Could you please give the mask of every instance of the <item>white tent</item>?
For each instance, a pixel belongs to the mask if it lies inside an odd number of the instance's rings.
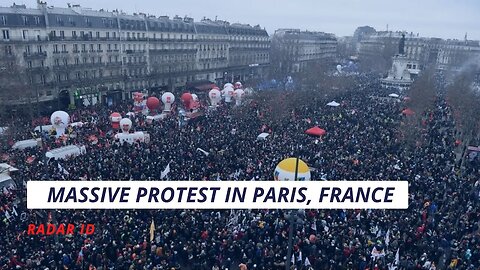
[[[0,163],[0,172],[14,172],[18,171],[18,169],[6,163]]]
[[[3,190],[3,188],[8,187],[14,188],[15,187],[15,183],[11,177],[10,174],[11,172],[15,172],[19,170],[5,163],[0,163],[0,190]]]
[[[257,136],[257,140],[265,140],[267,136],[268,137],[270,134],[268,133],[262,133]]]
[[[334,101],[327,103],[327,106],[336,107],[338,107],[340,104]]]
[[[15,187],[15,183],[11,177],[8,174],[4,173],[0,173],[0,190],[3,190],[3,188],[13,188]]]
[[[398,94],[392,93],[393,94],[389,94],[389,97],[397,98],[400,96]]]

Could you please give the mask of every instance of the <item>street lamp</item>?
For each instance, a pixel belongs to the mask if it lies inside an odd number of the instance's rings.
[[[295,224],[295,220],[298,216],[294,214],[294,210],[291,210],[290,212],[289,219],[290,217],[289,232],[288,246],[287,255],[286,270],[290,270],[290,266],[292,254],[293,246],[293,231]],[[294,181],[297,181],[298,175],[299,158],[297,156],[296,159],[295,172]]]

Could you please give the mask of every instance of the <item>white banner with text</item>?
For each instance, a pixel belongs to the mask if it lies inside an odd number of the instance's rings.
[[[408,181],[403,181],[27,181],[27,208],[32,209],[305,209],[408,209]]]

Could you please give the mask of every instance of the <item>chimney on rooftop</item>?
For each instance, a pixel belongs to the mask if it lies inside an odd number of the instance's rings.
[[[37,0],[37,8],[40,9],[46,9],[47,5],[47,3],[40,0]]]

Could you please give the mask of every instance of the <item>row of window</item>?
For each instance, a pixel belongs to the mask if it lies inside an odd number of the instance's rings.
[[[257,44],[247,43],[236,43],[232,44],[231,48],[266,48],[264,49],[270,48],[270,45],[261,43],[263,44],[255,43]]]
[[[224,68],[225,66],[226,65],[221,63],[215,62],[211,63],[206,63],[202,64],[203,70],[209,69]]]
[[[94,37],[94,32],[90,31],[78,31],[78,35],[76,30],[71,31],[71,36],[66,36],[64,30],[57,31],[53,30],[49,33],[52,38],[58,38],[62,39],[69,38],[88,38],[92,39],[94,38],[98,39],[102,38],[109,39],[117,39],[117,32],[104,32],[96,31]],[[176,35],[178,34],[172,34],[168,33],[164,35],[162,32],[158,37],[156,33],[149,37],[156,40],[157,38],[164,39],[164,38],[168,39],[189,40],[194,39],[194,34],[190,35],[186,34],[185,36],[182,34]],[[122,37],[129,39],[146,39],[147,37],[146,33],[134,32],[122,32]],[[22,31],[27,31],[26,29]]]
[[[233,56],[231,57],[234,64],[243,64],[248,63],[246,64],[257,62],[267,62],[269,58],[269,55],[267,54],[257,54],[255,55],[251,55]]]
[[[212,60],[216,58],[227,58],[227,56],[226,52],[221,52],[223,53],[202,53],[199,55],[199,59],[212,59]]]
[[[173,55],[163,55],[152,57],[153,59],[151,60],[155,63],[174,63],[182,61],[194,61],[195,59],[194,55],[188,54],[179,54],[175,55],[171,54]]]
[[[227,44],[209,45],[211,44],[205,45],[200,44],[199,47],[200,51],[208,51],[213,50],[211,51],[220,50],[227,50],[228,46]]]
[[[104,45],[102,44],[83,44],[73,44],[72,47],[74,53],[83,52],[87,52],[87,48],[89,52],[103,52]],[[191,44],[187,44],[161,45],[154,44],[150,46],[150,49],[194,49],[195,46]],[[203,45],[199,45],[200,51],[226,51],[228,47],[226,44],[216,45]],[[147,47],[146,44],[122,44],[122,51],[125,52],[125,50],[132,51],[142,50],[145,51]],[[67,44],[53,44],[53,53],[68,53]],[[118,44],[106,44],[107,51],[109,52],[113,50],[117,52],[119,48]],[[28,54],[30,51],[30,45],[26,45],[25,50]],[[89,47],[86,46],[89,45]]]
[[[71,30],[71,38],[78,38],[76,37],[84,38],[93,38],[93,32],[91,31],[86,31],[88,32],[83,31],[79,31],[79,35],[77,35],[77,31],[73,30],[72,32]],[[117,37],[117,32],[111,32],[111,36],[109,32],[104,32],[105,36],[102,37],[100,32],[98,31],[96,32],[95,33],[95,38],[103,38],[110,39],[108,38],[116,39]],[[62,39],[65,39],[65,31],[61,30],[58,32],[59,36],[58,37]],[[53,30],[49,33],[52,38],[56,38],[57,36],[57,31]]]
[[[231,40],[238,41],[260,41],[265,42],[269,41],[269,37],[267,36],[263,37],[253,36],[241,36],[233,35],[235,36],[231,36]]]
[[[30,21],[32,22],[31,24],[35,25],[39,25],[40,23],[40,17],[36,16],[33,17],[33,20],[29,19],[29,17],[25,16],[21,16],[22,18],[23,25],[30,25]],[[8,24],[7,16],[0,16],[0,25],[4,25],[4,26]]]
[[[163,65],[159,66],[153,70],[153,73],[166,73],[181,72],[185,72],[190,70],[194,70],[194,65],[192,64],[185,64],[179,65],[175,64],[177,65]]]

